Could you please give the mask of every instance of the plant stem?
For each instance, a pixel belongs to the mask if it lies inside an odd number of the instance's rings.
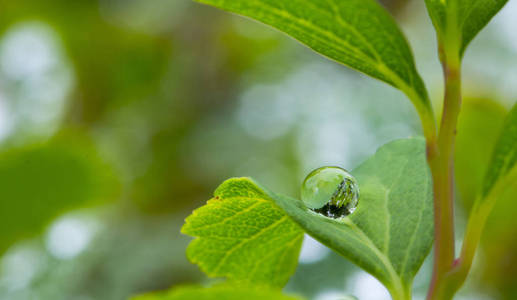
[[[453,297],[445,289],[445,275],[452,269],[454,262],[454,217],[453,204],[454,200],[453,191],[454,149],[456,130],[456,126],[461,104],[461,73],[459,52],[454,49],[444,49],[440,42],[440,57],[444,73],[445,87],[444,103],[441,124],[435,153],[428,152],[428,162],[432,173],[434,197],[434,215],[435,237],[434,258],[433,275],[427,299],[436,299],[445,300]]]

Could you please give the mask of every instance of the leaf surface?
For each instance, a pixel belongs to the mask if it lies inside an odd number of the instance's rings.
[[[194,263],[198,264],[205,273],[212,277],[226,277],[232,281],[257,285],[265,285],[283,287],[295,270],[303,237],[303,230],[295,223],[273,202],[271,198],[248,179],[233,179],[225,182],[218,187],[214,194],[214,198],[208,201],[206,205],[194,211],[192,215],[188,217],[181,233],[196,237],[187,248],[187,256]]]
[[[426,4],[431,18],[436,29],[439,35],[453,35],[459,44],[459,55],[462,56],[466,48],[473,39],[489,22],[499,11],[505,5],[508,0],[426,0]]]
[[[196,0],[199,2],[212,5],[225,10],[246,16],[271,26],[289,35],[322,55],[388,83],[402,90],[412,101],[421,115],[430,120],[432,114],[425,86],[415,67],[413,55],[403,34],[393,19],[376,0],[349,0],[345,1],[335,0]]]
[[[132,298],[134,300],[244,300],[261,300],[265,299],[274,300],[291,300],[302,299],[297,297],[284,295],[279,291],[276,290],[258,289],[243,287],[235,287],[224,285],[223,285],[206,288],[198,286],[186,286],[175,288],[167,292],[148,294],[143,295]]]

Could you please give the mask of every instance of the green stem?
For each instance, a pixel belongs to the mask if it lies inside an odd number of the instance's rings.
[[[445,290],[446,282],[446,273],[450,271],[454,263],[454,217],[453,204],[454,200],[453,193],[454,149],[456,130],[456,126],[461,104],[461,73],[459,52],[454,49],[444,49],[441,43],[440,48],[440,56],[444,72],[445,88],[444,104],[440,129],[435,153],[428,153],[428,161],[433,179],[435,240],[433,274],[427,299],[432,300],[436,299],[445,300],[453,297]]]

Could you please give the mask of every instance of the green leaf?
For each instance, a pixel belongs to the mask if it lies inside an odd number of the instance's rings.
[[[487,169],[499,134],[503,126],[504,120],[508,112],[507,109],[497,102],[489,99],[479,98],[466,98],[463,102],[461,112],[459,116],[457,130],[457,136],[455,144],[455,174],[456,182],[462,203],[468,211],[469,211],[476,198],[481,192]]]
[[[314,213],[306,208],[300,200],[267,192],[306,232],[376,277],[388,288],[394,299],[410,299],[412,280],[429,252],[433,241],[433,212],[431,179],[425,156],[425,142],[421,139],[405,139],[389,143],[379,149],[376,154],[352,172],[358,181],[360,189],[359,205],[353,214],[341,220],[333,220]]]
[[[60,136],[48,142],[9,149],[0,153],[0,254],[12,244],[23,238],[31,237],[39,232],[54,218],[66,211],[75,208],[96,204],[100,204],[115,197],[118,191],[117,182],[110,169],[99,157],[90,141],[75,132],[68,136]]]
[[[208,201],[206,205],[196,210],[186,219],[186,223],[182,228],[182,233],[196,237],[187,248],[187,256],[194,263],[198,264],[205,273],[212,277],[225,277],[235,282],[281,287],[285,285],[290,277],[295,272],[304,232],[273,202],[271,198],[248,179],[233,179],[225,182],[218,187],[214,194],[214,198]]]
[[[433,240],[433,223],[431,179],[426,162],[425,153],[425,142],[421,139],[406,139],[392,142],[380,148],[376,154],[352,172],[358,181],[360,189],[360,199],[358,207],[352,215],[339,221],[327,218],[308,210],[300,200],[276,194],[247,178],[231,179],[223,183],[216,192],[219,199],[210,200],[208,205],[195,211],[194,215],[188,218],[185,226],[202,228],[220,226],[205,235],[211,237],[220,234],[242,236],[250,236],[246,224],[250,222],[263,223],[262,219],[271,220],[267,223],[274,222],[270,215],[275,215],[274,220],[284,220],[289,225],[269,237],[286,241],[271,243],[271,247],[285,247],[291,241],[297,241],[301,235],[285,213],[292,217],[306,232],[375,276],[389,289],[395,299],[409,299],[412,280],[429,251]],[[196,239],[187,251],[190,258],[202,257],[202,262],[208,262],[208,266],[228,264],[227,273],[239,272],[240,276],[247,276],[245,270],[253,270],[257,255],[262,253],[261,247],[270,248],[266,239],[253,244],[254,248],[248,252],[245,260],[241,257],[244,253],[222,261],[220,257],[232,255],[231,248],[223,241],[214,240],[199,244],[204,239]],[[260,201],[252,202],[253,198],[268,199],[263,209],[254,208],[258,213],[248,214],[249,207]],[[271,199],[285,210],[283,212],[270,203]],[[269,266],[264,259],[261,267],[270,270]],[[275,272],[284,273],[278,269],[269,274],[274,277]],[[269,216],[260,218],[256,215],[264,215]],[[230,216],[231,224],[226,221]],[[213,254],[213,248],[219,249]],[[239,214],[240,218],[231,217]],[[251,267],[245,264],[250,261]],[[292,237],[285,239],[283,235]],[[283,249],[282,253],[289,252]]]
[[[388,83],[403,91],[410,98],[425,121],[425,129],[431,131],[434,127],[431,122],[433,118],[427,92],[423,82],[416,69],[412,53],[404,36],[391,16],[374,0],[349,0],[345,1],[335,0],[197,0],[229,11],[249,17],[271,26],[289,35],[322,55]]]
[[[134,300],[244,300],[261,300],[265,299],[272,300],[296,300],[302,299],[297,297],[284,295],[281,291],[275,290],[261,289],[246,287],[223,285],[219,285],[207,288],[197,286],[186,286],[175,288],[169,291],[160,293],[147,294],[131,298]]]
[[[509,113],[504,123],[502,131],[494,149],[490,165],[486,174],[481,197],[486,198],[494,189],[503,191],[505,189],[507,184],[515,184],[517,181],[517,119],[517,102]],[[498,186],[502,184],[504,186]]]
[[[448,42],[458,43],[458,55],[462,56],[467,46],[473,39],[489,22],[498,12],[504,6],[508,0],[426,0],[426,4],[431,18],[436,29],[439,37],[450,36],[454,41],[449,40]]]

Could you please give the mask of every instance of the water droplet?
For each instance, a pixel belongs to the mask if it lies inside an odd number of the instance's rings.
[[[330,218],[339,218],[344,217],[350,214],[354,211],[358,204],[359,190],[356,179],[347,171],[338,167],[321,167],[311,172],[305,179],[302,186],[301,196],[302,200],[307,207],[313,211]]]

